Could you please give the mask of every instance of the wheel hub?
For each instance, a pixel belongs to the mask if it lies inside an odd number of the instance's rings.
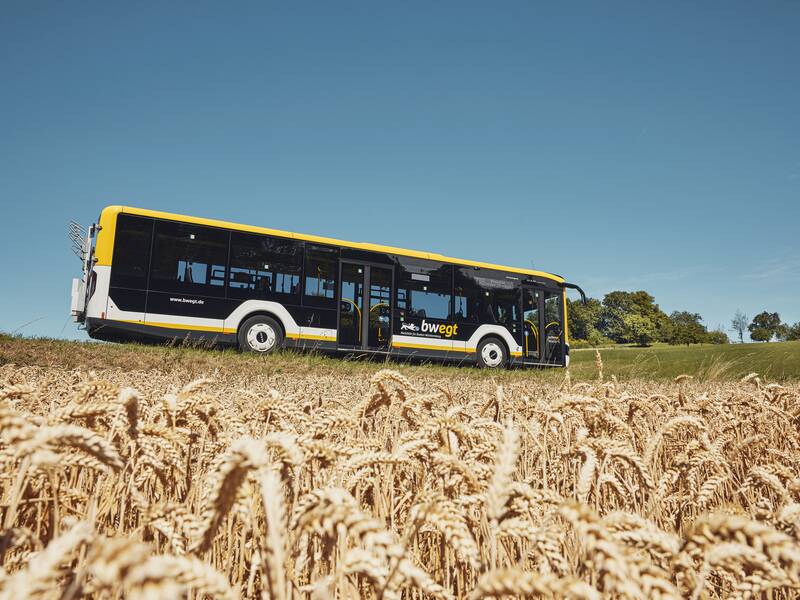
[[[274,329],[269,325],[265,323],[257,323],[248,330],[247,339],[248,343],[253,350],[259,352],[266,352],[270,350],[275,346],[276,336]]]
[[[484,364],[488,367],[498,367],[502,362],[503,353],[501,347],[496,342],[489,342],[482,347],[481,354]]]

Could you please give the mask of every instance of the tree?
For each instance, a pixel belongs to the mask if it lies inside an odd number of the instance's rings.
[[[619,343],[635,342],[636,340],[630,337],[630,331],[625,322],[626,315],[634,314],[647,319],[655,326],[656,334],[654,339],[666,338],[669,327],[669,319],[655,302],[655,298],[644,291],[629,292],[619,291],[614,291],[605,295],[602,304],[602,309],[598,321],[598,328],[603,335]]]
[[[764,311],[755,316],[748,327],[751,338],[755,341],[761,341],[768,342],[781,331],[781,321],[778,313],[771,313]]]
[[[793,325],[785,325],[785,334],[783,338],[785,341],[789,341],[800,340],[800,322],[798,322]]]
[[[597,330],[602,306],[601,302],[597,299],[589,298],[585,306],[582,302],[567,300],[568,306],[568,310],[569,338],[577,340],[589,340]]]
[[[660,310],[653,316],[658,333],[657,339],[661,342],[668,342],[673,332],[673,324],[668,315]]]
[[[743,338],[744,332],[747,328],[748,324],[748,320],[747,316],[738,309],[737,310],[732,320],[732,329],[737,332],[739,337],[740,343],[743,343]]]
[[[675,311],[669,317],[672,324],[672,332],[668,341],[672,345],[683,344],[702,343],[706,338],[707,332],[705,326],[701,325],[702,317],[698,314],[685,311]]]
[[[759,342],[769,342],[772,337],[772,333],[770,330],[762,328],[751,329],[751,340]]]
[[[655,339],[658,333],[655,322],[649,317],[634,313],[625,314],[623,319],[625,330],[625,335],[628,339],[640,346],[647,346]]]
[[[602,309],[598,323],[598,328],[603,335],[618,343],[624,343],[628,341],[625,335],[624,315],[626,314],[624,310],[616,306],[607,306],[604,300]]]

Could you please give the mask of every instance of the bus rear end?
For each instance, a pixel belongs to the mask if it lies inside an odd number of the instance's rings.
[[[91,224],[87,229],[72,220],[69,225],[68,234],[72,245],[71,249],[81,262],[82,271],[81,276],[72,279],[70,309],[73,322],[80,323],[85,323],[89,302],[96,288],[96,274],[94,270],[95,256],[94,258],[95,239],[100,227],[96,224]]]

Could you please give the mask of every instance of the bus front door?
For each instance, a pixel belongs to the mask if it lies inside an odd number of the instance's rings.
[[[342,261],[341,265],[338,334],[338,346],[342,349],[388,350],[391,332],[391,304],[393,273],[390,267]]]
[[[523,287],[523,333],[524,337],[523,342],[523,350],[526,360],[541,361],[542,343],[541,335],[542,327],[541,319],[542,311],[542,295],[540,291],[531,287]]]
[[[564,342],[563,319],[563,292],[545,290],[544,295],[543,327],[542,334],[544,345],[544,362],[548,364],[560,365],[564,363],[564,351],[563,346]]]

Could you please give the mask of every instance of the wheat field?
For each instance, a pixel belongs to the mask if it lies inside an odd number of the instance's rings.
[[[448,376],[383,368],[372,375],[289,373],[264,376],[219,371],[201,379],[178,368],[168,372],[1,365],[0,370],[0,453],[3,462],[0,598],[319,598],[482,598],[487,597],[638,598],[797,597],[800,584],[800,384],[772,384],[753,374],[738,382],[699,382],[685,375],[671,382],[620,381],[606,373],[598,354],[595,381],[572,383],[568,371],[555,378],[497,383],[491,378]]]

